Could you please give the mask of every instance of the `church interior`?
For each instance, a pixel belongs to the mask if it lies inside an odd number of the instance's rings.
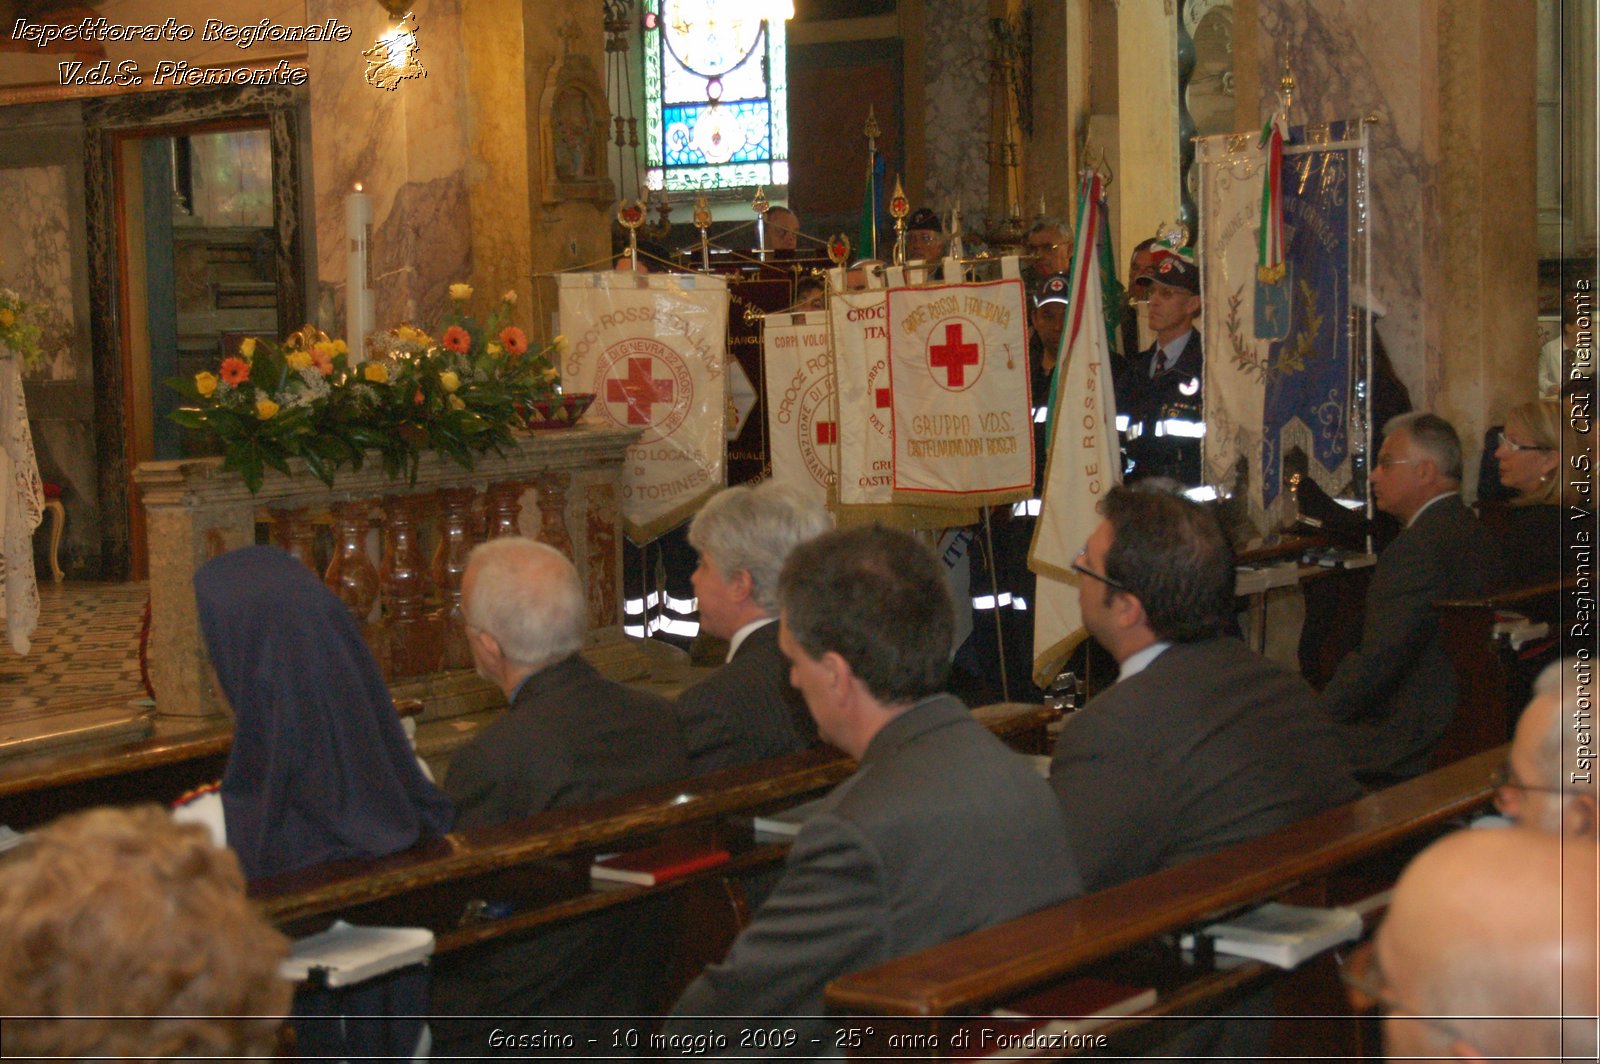
[[[616,427],[529,434],[473,467],[413,452],[408,483],[375,457],[334,482],[267,470],[260,492],[217,468],[218,441],[171,415],[185,401],[167,380],[209,375],[248,337],[361,341],[365,330],[438,323],[459,311],[452,285],[498,294],[535,350],[583,329],[561,315],[563,276],[608,271],[629,246],[680,271],[707,266],[755,285],[730,309],[729,342],[756,344],[760,315],[794,306],[801,277],[847,259],[892,258],[888,190],[964,233],[969,253],[1015,254],[1036,222],[1079,218],[1079,174],[1099,172],[1120,282],[1132,246],[1174,224],[1204,234],[1198,141],[1256,137],[1278,108],[1303,138],[1359,128],[1366,155],[1364,306],[1413,409],[1443,415],[1464,441],[1466,500],[1476,498],[1483,442],[1511,408],[1539,397],[1539,349],[1562,332],[1563,296],[1580,291],[1591,323],[1597,246],[1597,9],[1592,0],[580,0],[210,0],[0,0],[0,285],[33,304],[37,356],[0,387],[8,449],[19,417],[39,487],[24,533],[15,500],[2,520],[9,645],[0,668],[0,822],[21,832],[89,805],[170,800],[221,775],[233,719],[208,657],[191,580],[205,561],[235,547],[274,542],[315,569],[356,616],[422,759],[437,774],[503,707],[500,691],[475,675],[458,608],[472,540],[518,530],[568,554],[583,584],[587,658],[609,678],[670,696],[706,672],[689,639],[649,640],[633,614],[673,595],[648,569],[673,564],[670,549],[640,549],[619,498],[628,434]],[[1261,899],[1316,905],[1387,875],[1459,816],[1486,809],[1514,707],[1500,704],[1499,735],[1353,819],[1317,821],[1313,834],[1226,853],[1071,903],[1096,932],[1027,961],[1052,923],[1016,924],[835,985],[828,1007],[860,1017],[866,1040],[839,1049],[934,1059],[961,1045],[959,1020],[1082,970],[1161,986],[1159,1015],[1201,1012],[1260,988],[1261,964],[1195,974],[1145,949],[1150,940]],[[529,820],[520,832],[469,831],[353,870],[320,868],[251,885],[259,909],[291,938],[323,930],[331,919],[435,927],[440,954],[591,918],[625,896],[587,889],[590,857],[679,833],[705,842],[731,819],[813,798],[849,775],[845,758],[819,750]],[[673,932],[656,1007],[723,952],[748,915],[715,874],[651,894]],[[1272,1055],[1376,1058],[1375,1027],[1353,1025],[1326,956],[1288,979],[1280,1004],[1304,1017],[1271,1032]],[[982,711],[988,727],[1021,751],[1048,755],[1060,699],[1017,700]],[[1259,599],[1260,645],[1293,666],[1309,604],[1291,587]],[[729,869],[751,879],[778,868],[785,847],[744,830]],[[755,428],[726,444],[729,484],[771,472]],[[798,251],[767,252],[757,198],[798,218]],[[1467,686],[1505,704],[1513,688],[1484,644]],[[1117,1034],[1142,1053],[1161,1049],[1151,1033],[1123,1020]],[[877,225],[862,226],[864,191],[878,159]],[[96,23],[150,34],[48,33]],[[693,509],[665,512],[651,538],[683,523]],[[828,262],[837,234],[851,250]]]

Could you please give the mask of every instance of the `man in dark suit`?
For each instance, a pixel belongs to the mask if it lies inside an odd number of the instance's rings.
[[[1119,663],[1120,679],[1065,722],[1049,775],[1066,812],[1068,830],[1087,889],[1103,889],[1269,832],[1360,795],[1332,726],[1317,710],[1314,691],[1297,674],[1247,648],[1236,635],[1233,551],[1213,513],[1152,481],[1137,488],[1115,487],[1101,504],[1102,520],[1073,566],[1080,579],[1079,601],[1086,628]]]
[[[581,657],[586,599],[573,564],[552,547],[520,537],[501,537],[474,548],[462,581],[462,612],[478,672],[504,691],[511,709],[453,755],[444,788],[456,805],[458,827],[490,824],[599,800],[688,775],[688,764],[676,720],[665,700],[604,679]],[[579,1052],[591,1052],[587,1037],[605,1037],[604,1016],[635,1014],[644,1008],[638,981],[653,945],[645,912],[624,906],[529,937],[441,958],[435,967],[435,1056],[489,1056],[489,1032],[543,1031],[550,1025],[526,1017],[563,1016],[561,1030],[574,1034]]]
[[[1080,892],[1080,880],[1066,845],[1061,809],[1032,768],[973,719],[964,705],[943,691],[953,624],[949,599],[934,556],[907,534],[878,527],[860,527],[827,534],[795,549],[780,581],[781,644],[823,737],[860,761],[857,771],[824,799],[793,843],[782,879],[721,963],[712,966],[686,990],[665,1026],[666,1034],[725,1033],[730,1055],[833,1056],[842,1052],[824,1008],[825,984],[839,976],[1032,911]],[[763,1026],[785,1032],[784,1045],[740,1045],[741,1017],[763,1017]]]
[[[687,538],[700,557],[692,578],[698,601],[702,631],[729,641],[726,665],[680,694],[674,704],[694,773],[704,773],[804,749],[816,743],[816,728],[799,694],[788,681],[788,663],[778,648],[777,589],[782,566],[795,546],[828,530],[832,525],[824,507],[785,485],[770,480],[757,486],[732,486],[713,497],[692,520]]]
[[[1114,381],[1129,481],[1149,476],[1170,477],[1190,486],[1201,481],[1200,455],[1204,423],[1202,398],[1203,358],[1201,336],[1193,326],[1202,309],[1199,269],[1191,257],[1157,244],[1154,270],[1148,290],[1148,324],[1156,339],[1151,347],[1123,364]]]
[[[1452,425],[1435,414],[1415,413],[1391,420],[1370,478],[1377,507],[1396,517],[1405,527],[1380,556],[1369,587],[1360,644],[1339,663],[1320,700],[1324,711],[1341,725],[1356,773],[1372,785],[1384,785],[1427,770],[1431,754],[1453,717],[1457,699],[1456,680],[1432,605],[1436,600],[1489,594],[1498,588],[1502,569],[1492,535],[1484,529],[1460,498],[1462,459],[1459,439]]]

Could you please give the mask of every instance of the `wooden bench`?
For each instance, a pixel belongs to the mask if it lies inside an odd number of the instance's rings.
[[[1561,596],[1572,587],[1560,580],[1479,598],[1444,600],[1434,604],[1439,617],[1442,639],[1456,674],[1458,699],[1455,715],[1436,749],[1432,762],[1435,768],[1508,741],[1515,722],[1529,696],[1528,668],[1519,668],[1514,652],[1493,634],[1497,614],[1507,612],[1542,618],[1558,618]]]
[[[1308,819],[1274,833],[1143,878],[1090,894],[833,981],[826,992],[830,1011],[840,1014],[840,1026],[858,1033],[852,1055],[928,1059],[975,1054],[951,1045],[961,1025],[1006,1003],[1090,971],[1157,988],[1157,1005],[1100,1029],[1110,1037],[1149,1038],[1152,1030],[1136,1030],[1151,1017],[1186,1014],[1278,971],[1254,962],[1214,972],[1206,964],[1183,960],[1175,947],[1159,945],[1163,937],[1195,929],[1237,910],[1277,898],[1308,904],[1344,904],[1388,888],[1405,860],[1420,847],[1491,801],[1493,773],[1505,751],[1497,748]],[[1137,969],[1129,970],[1135,950],[1147,950]]]

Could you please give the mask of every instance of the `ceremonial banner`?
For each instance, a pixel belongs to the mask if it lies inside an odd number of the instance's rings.
[[[687,518],[724,482],[725,354],[728,295],[724,279],[700,275],[603,272],[559,275],[559,309],[569,348],[561,366],[564,389],[597,395],[590,412],[617,426],[643,429],[640,440],[629,448],[624,466],[621,505],[625,534],[637,543],[648,542]]]
[[[1063,356],[1058,362],[1051,401],[1051,434],[1040,509],[1028,565],[1038,576],[1035,592],[1034,649],[1035,684],[1047,688],[1073,649],[1088,635],[1083,625],[1077,592],[1082,578],[1070,567],[1101,519],[1096,508],[1099,500],[1120,480],[1120,456],[1115,427],[1116,408],[1098,246],[1107,230],[1107,213],[1099,174],[1087,173],[1079,196],[1078,238],[1071,270],[1070,316],[1064,333]]]
[[[1213,136],[1198,141],[1202,215],[1207,219],[1199,249],[1206,308],[1201,324],[1206,357],[1204,480],[1241,503],[1255,543],[1284,523],[1293,503],[1285,490],[1286,469],[1303,470],[1331,495],[1366,495],[1365,477],[1351,459],[1364,454],[1370,434],[1362,384],[1367,378],[1368,331],[1352,326],[1351,293],[1365,289],[1371,251],[1364,220],[1366,195],[1366,129],[1357,121],[1316,128],[1315,142],[1307,144],[1305,127],[1294,127],[1282,152],[1281,206],[1283,258],[1281,279],[1264,282],[1258,269],[1263,211],[1263,170],[1270,164],[1270,151],[1253,137]]]
[[[834,292],[829,295],[828,311],[837,382],[839,422],[839,502],[846,505],[885,505],[893,502],[893,416],[888,364],[887,291],[880,288],[857,292]]]
[[[828,348],[828,319],[824,312],[767,314],[764,344],[766,393],[767,437],[770,446],[772,479],[789,485],[826,506],[830,487],[837,482],[839,425],[835,402],[832,357]]]
[[[889,289],[887,304],[890,382],[892,391],[894,500],[940,506],[988,505],[1027,499],[1032,493],[1034,464],[1028,357],[1024,330],[1025,300],[1020,279],[984,283]]]

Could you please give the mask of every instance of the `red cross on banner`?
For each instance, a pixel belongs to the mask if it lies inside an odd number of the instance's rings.
[[[950,388],[965,388],[965,367],[978,365],[980,348],[975,344],[963,343],[961,322],[951,322],[945,326],[945,343],[929,346],[929,362],[931,366],[945,369],[947,374],[946,385]]]
[[[890,388],[879,388],[875,390],[875,408],[880,409],[889,409],[892,405],[892,397]]]
[[[611,379],[606,382],[608,402],[625,402],[628,408],[627,424],[650,424],[652,420],[651,412],[655,402],[669,403],[673,401],[674,384],[670,378],[653,378],[651,374],[651,360],[647,358],[629,358],[626,379]]]
[[[833,421],[822,421],[815,424],[816,443],[820,446],[838,444],[838,430],[837,423]]]

